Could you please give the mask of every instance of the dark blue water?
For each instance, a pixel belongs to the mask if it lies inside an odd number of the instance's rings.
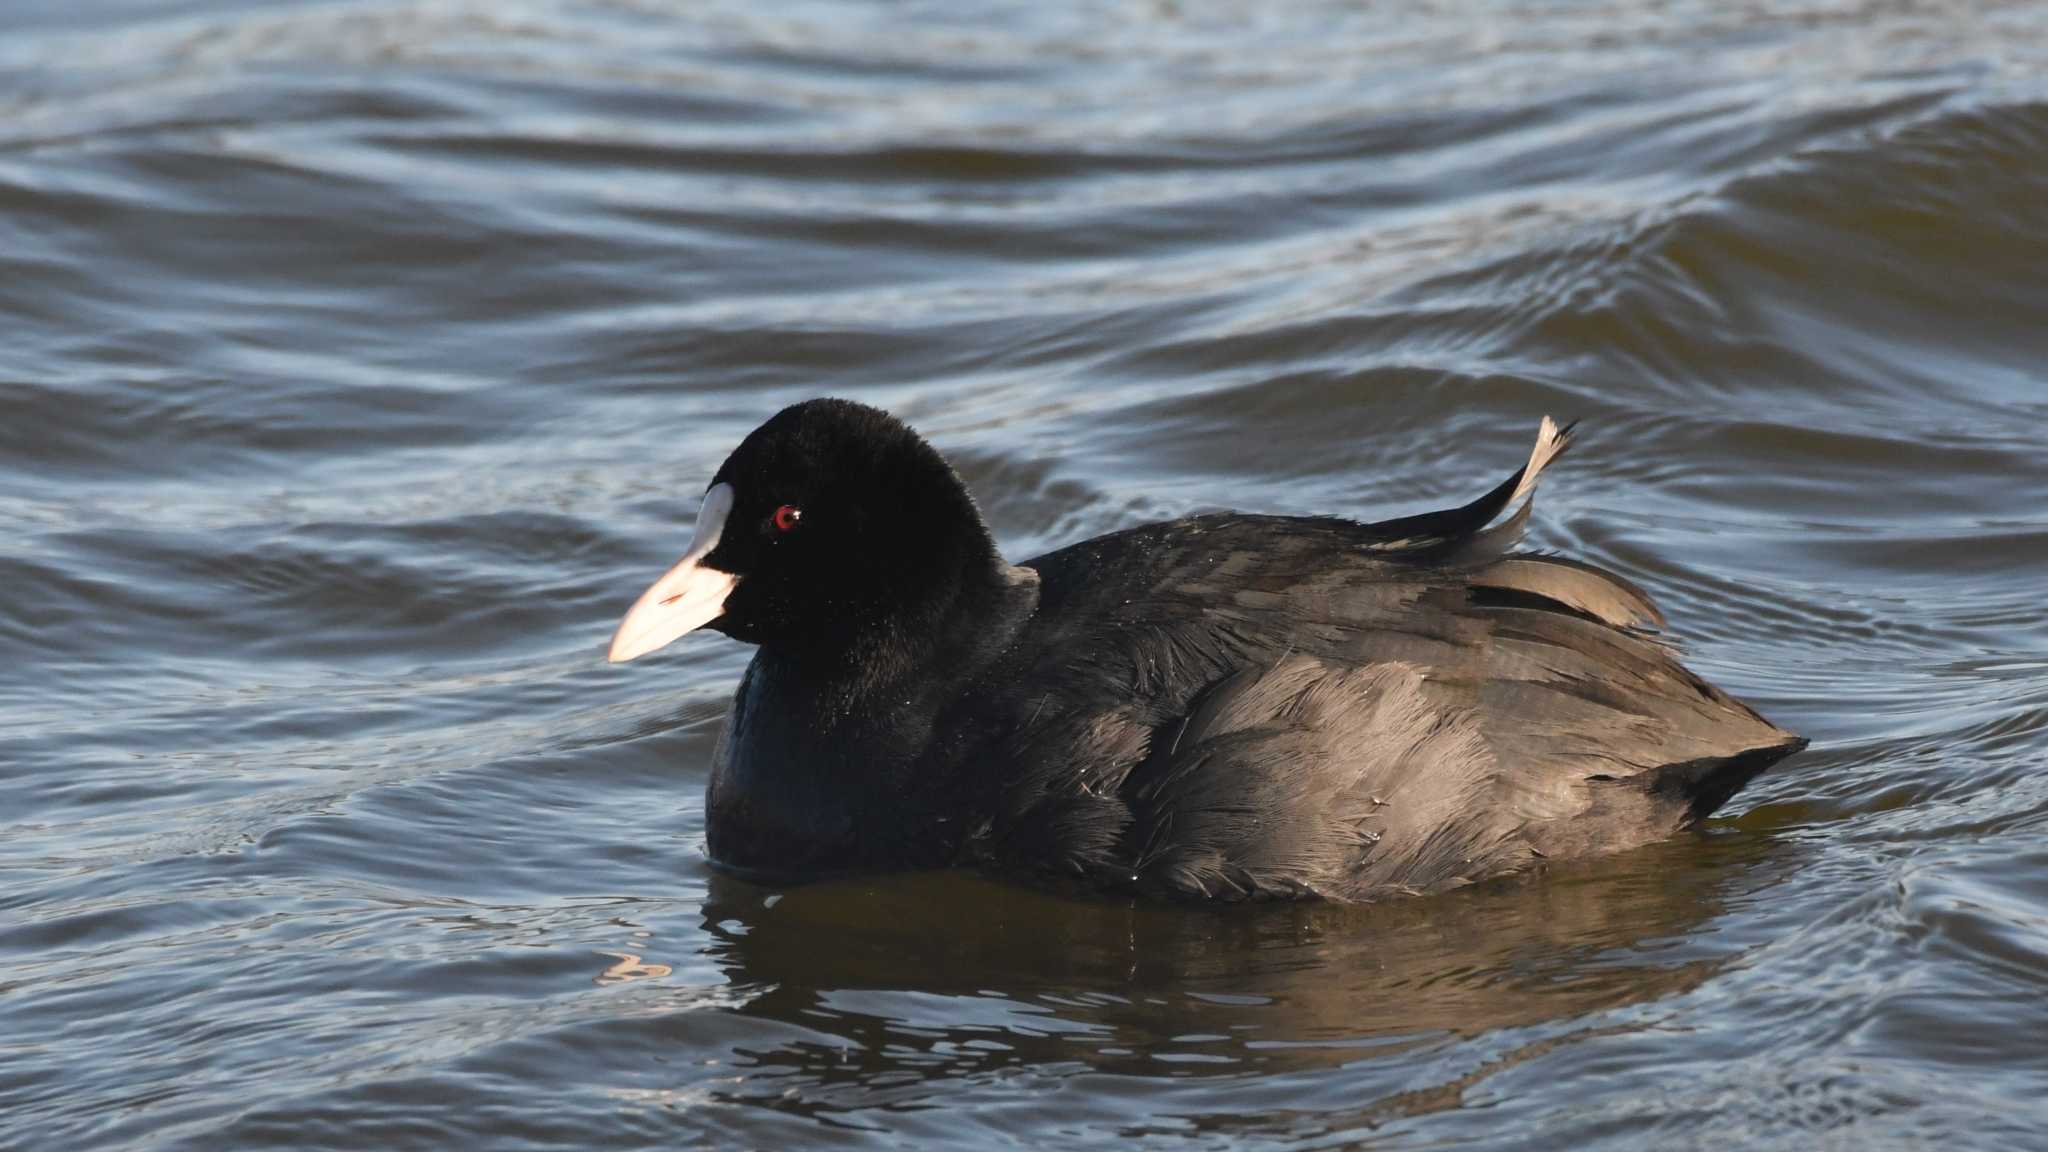
[[[409,0],[299,4],[129,1],[0,9],[0,1146],[28,1149],[788,1147],[2048,1148],[2048,91],[2048,10],[2022,3],[1927,9],[1872,2],[1666,5],[784,4]],[[602,660],[618,615],[685,543],[697,493],[741,434],[794,398],[850,394],[904,414],[958,461],[1012,558],[1148,519],[1219,507],[1382,516],[1469,498],[1518,462],[1541,415],[1582,418],[1583,442],[1546,485],[1535,541],[1611,566],[1658,596],[1695,667],[1817,743],[1739,797],[1708,831],[1594,864],[1403,905],[1204,910],[1081,903],[951,875],[771,891],[706,869],[700,796],[716,724],[747,650],[708,634],[629,667]]]

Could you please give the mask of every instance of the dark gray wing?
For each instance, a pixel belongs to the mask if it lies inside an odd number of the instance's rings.
[[[1191,518],[1100,538],[1031,562],[1044,579],[1039,613],[1004,679],[1035,686],[1036,698],[1007,698],[995,708],[1006,762],[975,849],[1011,869],[1035,869],[1097,885],[1229,899],[1323,895],[1354,899],[1436,890],[1554,858],[1617,850],[1657,838],[1709,812],[1756,772],[1804,744],[1683,668],[1653,629],[1663,618],[1640,588],[1590,565],[1555,557],[1510,554],[1529,509],[1489,526],[1570,441],[1547,421],[1528,466],[1467,507],[1367,526],[1337,520],[1226,515]]]
[[[1293,655],[1270,667],[1243,670],[1203,694],[1173,735],[1131,774],[1125,795],[1134,815],[1127,838],[1137,886],[1183,896],[1233,899],[1319,895],[1351,899],[1436,890],[1471,876],[1508,870],[1530,859],[1511,797],[1501,795],[1507,782],[1470,711],[1446,710],[1427,695],[1422,670],[1407,664],[1348,665]]]

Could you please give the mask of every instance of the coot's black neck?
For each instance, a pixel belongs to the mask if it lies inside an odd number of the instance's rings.
[[[990,545],[987,560],[892,601],[888,613],[863,617],[861,627],[835,644],[761,647],[738,688],[707,791],[708,836],[714,861],[746,872],[795,874],[918,867],[944,863],[968,832],[951,763],[930,748],[938,715],[996,659],[1037,607],[1037,574],[1005,564]]]

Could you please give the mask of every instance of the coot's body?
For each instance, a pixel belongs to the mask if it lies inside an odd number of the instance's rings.
[[[1100,890],[1200,899],[1321,897],[1354,901],[1431,892],[1540,862],[1619,850],[1660,838],[1705,816],[1764,768],[1805,744],[1684,669],[1652,632],[1663,620],[1641,591],[1612,574],[1563,558],[1511,553],[1529,508],[1494,525],[1569,441],[1546,422],[1528,467],[1462,509],[1379,523],[1217,513],[1097,537],[1014,567],[1002,561],[956,475],[915,433],[873,408],[822,400],[786,410],[747,439],[715,479],[692,552],[636,605],[614,642],[614,659],[631,658],[701,624],[762,645],[736,693],[708,788],[709,850],[722,866],[772,876],[965,865]]]

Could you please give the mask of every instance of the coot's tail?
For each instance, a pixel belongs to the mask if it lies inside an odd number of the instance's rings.
[[[1439,590],[1432,607],[1467,615],[1483,628],[1474,632],[1473,677],[1457,670],[1434,678],[1437,691],[1472,711],[1516,789],[1526,789],[1520,808],[1533,816],[1529,829],[1554,857],[1656,838],[1709,816],[1759,773],[1808,745],[1806,740],[1782,729],[1681,666],[1663,630],[1665,617],[1642,588],[1593,564],[1558,556],[1513,552],[1527,522],[1538,477],[1572,445],[1575,424],[1561,427],[1545,416],[1526,463],[1480,498],[1460,507],[1361,526],[1361,546],[1393,567],[1396,579],[1409,576]],[[1576,795],[1572,780],[1591,786],[1583,810],[1557,798]]]
[[[1542,419],[1528,462],[1480,498],[1455,508],[1382,521],[1363,526],[1371,549],[1398,554],[1401,559],[1419,563],[1462,566],[1486,562],[1505,554],[1521,537],[1534,501],[1523,499],[1533,494],[1540,474],[1572,445],[1577,422],[1560,427],[1547,415]],[[1487,527],[1518,501],[1523,501],[1513,515],[1495,527]]]
[[[1793,736],[1779,743],[1749,749],[1731,756],[1700,759],[1661,766],[1645,773],[1647,790],[1658,802],[1678,809],[1678,827],[1690,826],[1708,817],[1764,770],[1808,746],[1809,739]]]

